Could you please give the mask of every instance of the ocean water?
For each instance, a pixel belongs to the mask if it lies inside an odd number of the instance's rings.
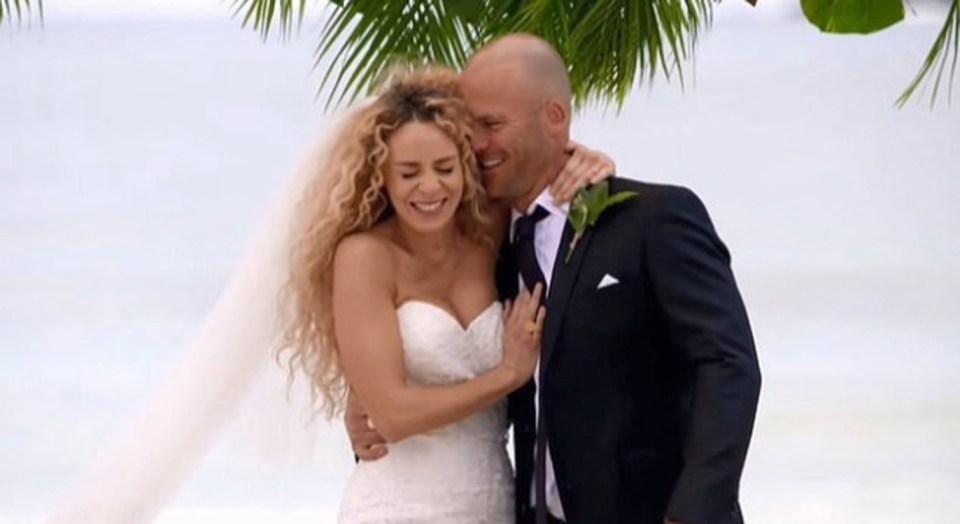
[[[939,26],[923,18],[867,38],[820,35],[789,9],[750,9],[725,1],[701,44],[685,89],[660,81],[633,94],[620,113],[590,109],[578,116],[574,138],[611,154],[624,176],[691,186],[703,198],[734,257],[734,268],[751,315],[765,380],[756,429],[741,488],[744,511],[751,523],[911,522],[948,519],[960,510],[960,454],[954,449],[960,426],[960,234],[960,155],[957,107],[928,110],[923,100],[895,110],[892,102],[913,75]],[[0,26],[0,322],[0,523],[34,522],[55,506],[168,372],[214,303],[274,192],[284,183],[304,149],[330,118],[314,95],[318,75],[310,69],[316,21],[287,43],[260,40],[213,1],[198,15],[189,10],[88,10],[49,2],[44,29]],[[338,423],[321,428],[315,459],[294,465],[265,464],[238,453],[228,440],[219,442],[170,503],[159,522],[330,522],[352,460]]]

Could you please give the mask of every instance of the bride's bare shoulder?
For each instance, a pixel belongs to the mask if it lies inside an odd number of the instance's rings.
[[[350,234],[341,239],[337,246],[334,261],[335,272],[352,277],[367,277],[371,276],[388,277],[392,280],[395,255],[395,250],[388,238],[371,231]]]

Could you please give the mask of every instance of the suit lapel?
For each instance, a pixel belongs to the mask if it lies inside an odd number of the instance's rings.
[[[568,221],[565,225],[551,280],[546,306],[547,311],[541,348],[540,378],[542,379],[552,357],[563,319],[577,276],[592,238],[592,228],[588,228],[580,239],[568,263],[566,259],[574,232]]]

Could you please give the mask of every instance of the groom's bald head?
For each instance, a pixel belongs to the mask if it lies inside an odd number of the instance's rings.
[[[540,99],[554,98],[569,108],[571,99],[571,91],[569,78],[564,61],[555,49],[546,41],[533,35],[525,34],[513,34],[496,39],[480,49],[469,59],[463,72],[465,77],[496,71],[509,70],[524,86]]]
[[[491,197],[511,202],[517,209],[524,209],[555,178],[566,160],[564,149],[570,136],[571,94],[570,83],[563,60],[547,42],[533,35],[517,34],[497,39],[479,50],[468,62],[461,75],[461,84],[467,105],[476,120],[473,145],[479,161],[484,183]]]

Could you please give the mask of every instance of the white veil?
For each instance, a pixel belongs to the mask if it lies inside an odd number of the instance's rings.
[[[312,435],[323,418],[318,416],[311,427],[306,381],[298,378],[287,402],[286,373],[273,358],[278,340],[278,293],[286,278],[291,219],[307,183],[319,174],[330,142],[337,137],[345,117],[340,117],[314,144],[296,168],[294,176],[276,196],[251,243],[213,309],[172,372],[119,437],[98,460],[48,522],[56,524],[125,524],[148,522],[155,517],[194,468],[227,421],[239,418],[243,410],[260,448],[288,459],[308,456],[312,450]]]

